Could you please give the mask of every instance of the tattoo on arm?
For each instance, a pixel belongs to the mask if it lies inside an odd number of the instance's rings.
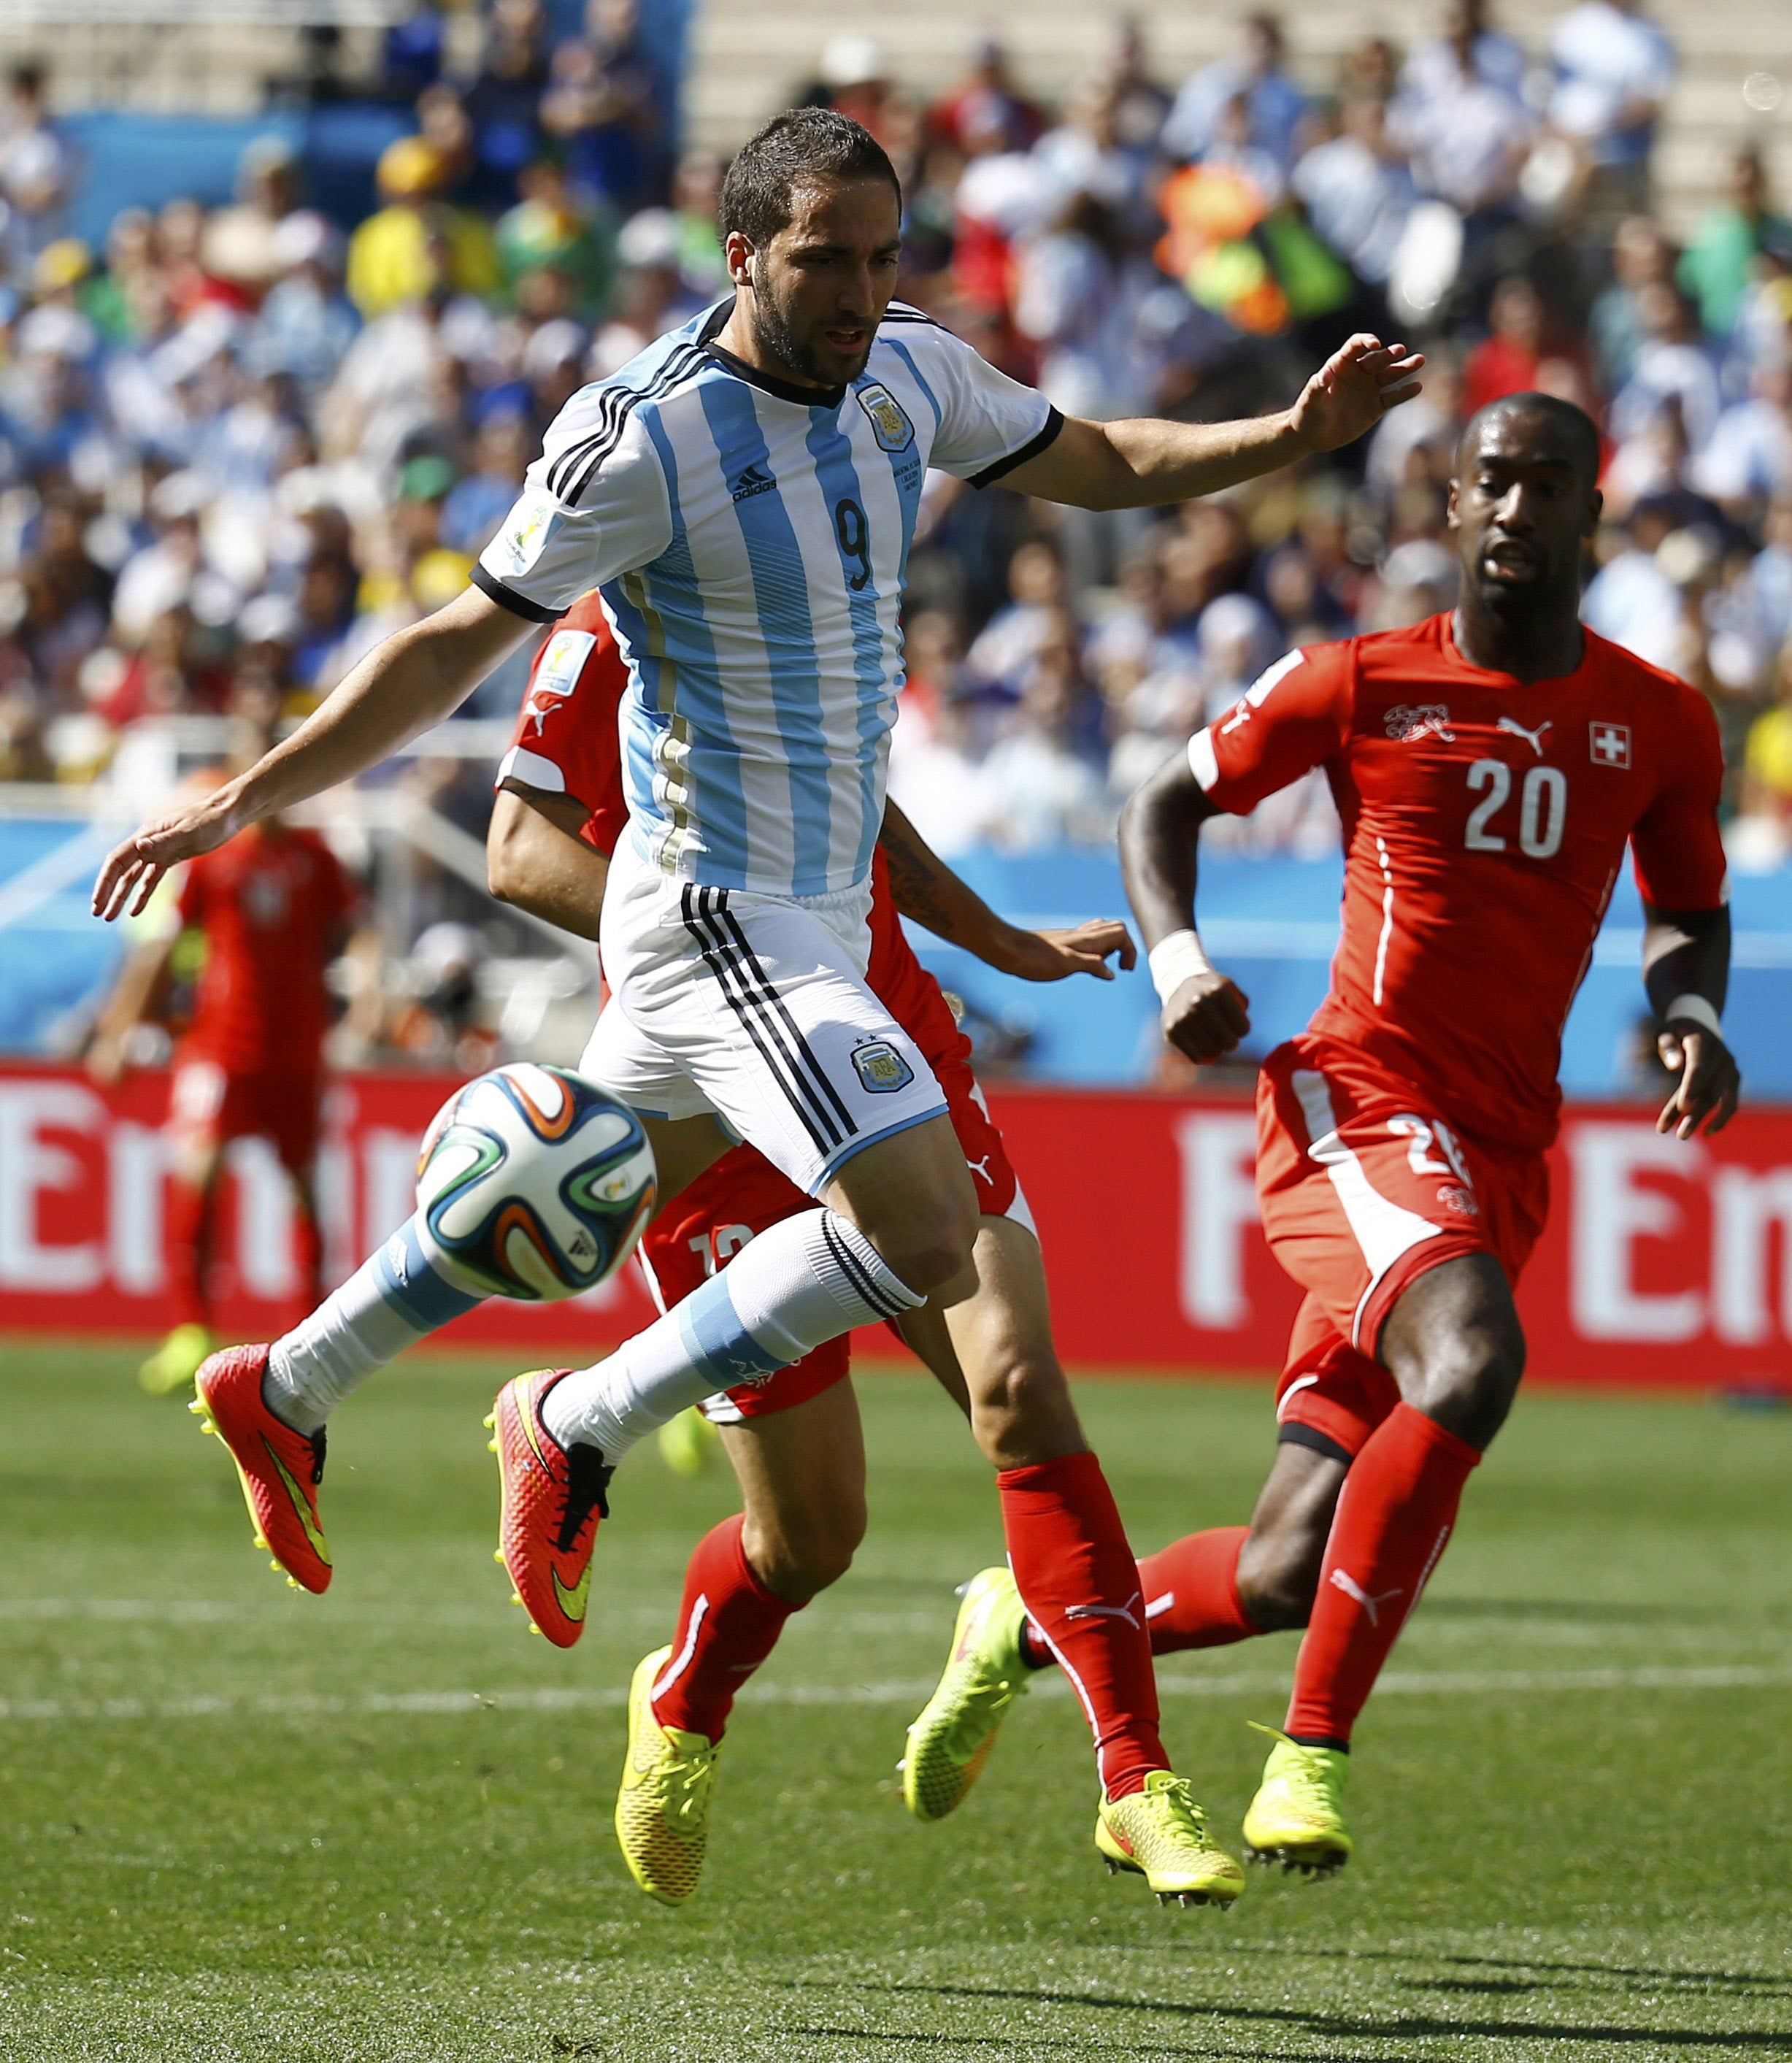
[[[989,915],[980,899],[931,851],[900,809],[888,803],[880,835],[892,892],[898,911],[947,943],[966,943],[974,915]]]

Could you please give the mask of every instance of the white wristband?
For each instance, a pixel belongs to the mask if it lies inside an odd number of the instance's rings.
[[[1175,990],[1190,979],[1212,970],[1195,930],[1187,929],[1171,934],[1149,951],[1147,963],[1151,981],[1160,1001],[1167,1003]]]
[[[1698,995],[1689,993],[1674,999],[1663,1014],[1665,1022],[1677,1019],[1688,1021],[1715,1036],[1722,1036],[1721,1021],[1718,1011],[1708,999]]]

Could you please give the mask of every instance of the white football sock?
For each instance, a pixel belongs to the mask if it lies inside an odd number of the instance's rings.
[[[564,1379],[550,1391],[542,1410],[548,1431],[563,1446],[581,1441],[596,1446],[612,1466],[630,1445],[704,1397],[793,1364],[823,1343],[858,1325],[898,1315],[926,1301],[901,1282],[854,1225],[830,1209],[819,1208],[781,1221],[756,1237],[714,1277],[605,1361]]]
[[[263,1383],[263,1401],[282,1421],[307,1436],[316,1433],[344,1397],[407,1347],[484,1301],[452,1285],[432,1265],[413,1216],[299,1325],[272,1344]]]

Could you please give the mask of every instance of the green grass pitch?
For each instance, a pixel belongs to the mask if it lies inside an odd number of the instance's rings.
[[[290,1593],[255,1554],[227,1461],[181,1409],[138,1395],[125,1349],[10,1345],[0,1365],[0,2057],[17,2059],[518,2063],[569,2057],[708,2063],[753,2059],[1424,2059],[1637,2060],[1792,2053],[1792,1421],[1689,1401],[1529,1397],[1470,1490],[1461,1529],[1360,1734],[1352,1804],[1359,1860],[1330,1884],[1257,1873],[1232,1914],[1159,1908],[1137,1882],[1106,1877],[1091,1846],[1093,1775],[1074,1701],[1043,1683],[1017,1709],[979,1789],[954,1820],[923,1828],[902,1813],[893,1776],[903,1730],[941,1664],[954,1583],[1000,1553],[993,1494],[959,1420],[928,1383],[888,1373],[862,1381],[872,1475],[872,1534],[851,1576],[802,1616],[738,1709],[723,1763],[705,1885],[682,1912],[650,1905],[628,1881],[609,1829],[629,1667],[666,1637],[688,1545],[732,1503],[724,1472],[680,1483],[644,1452],[624,1469],[600,1546],[591,1635],[569,1655],[527,1637],[492,1559],[496,1481],[479,1424],[501,1369],[462,1361],[415,1362],[376,1382],[341,1416],[324,1490],[338,1578],[322,1601]],[[1137,1546],[1244,1515],[1270,1451],[1264,1385],[1111,1384],[1083,1395]],[[1233,1840],[1263,1747],[1244,1720],[1279,1719],[1294,1641],[1288,1635],[1163,1666],[1167,1737]]]

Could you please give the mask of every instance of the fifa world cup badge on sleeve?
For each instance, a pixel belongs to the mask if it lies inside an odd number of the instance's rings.
[[[858,1046],[851,1055],[853,1064],[866,1092],[874,1094],[894,1093],[906,1087],[914,1079],[913,1069],[890,1044],[880,1040]]]
[[[528,493],[518,501],[496,541],[494,552],[502,558],[505,570],[515,576],[528,573],[536,563],[548,540],[557,511],[552,497],[540,493]]]
[[[905,450],[914,439],[914,425],[892,392],[881,382],[871,382],[855,390],[859,404],[870,421],[880,448],[890,453]]]

